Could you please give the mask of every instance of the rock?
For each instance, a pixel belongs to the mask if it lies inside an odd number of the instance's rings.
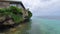
[[[16,28],[11,28],[10,31],[14,33],[15,32],[17,31]]]
[[[0,18],[0,22],[4,21],[6,19],[5,16],[1,16]]]
[[[9,20],[4,22],[3,24],[6,25],[10,25],[14,24],[13,20],[11,19]]]

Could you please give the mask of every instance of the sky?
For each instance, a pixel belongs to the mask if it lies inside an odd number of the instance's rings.
[[[33,16],[60,16],[60,0],[20,0],[18,1],[22,1],[24,5],[26,8],[27,9],[28,7],[33,14]]]

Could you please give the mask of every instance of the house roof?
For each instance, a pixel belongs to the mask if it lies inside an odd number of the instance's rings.
[[[21,1],[14,1],[4,0],[0,0],[0,2],[11,2],[9,3],[14,4],[15,3],[16,4],[20,4],[25,10],[25,7]]]

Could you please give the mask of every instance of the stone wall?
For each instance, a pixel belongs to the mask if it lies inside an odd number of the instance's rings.
[[[4,8],[9,7],[10,3],[9,5],[9,2],[1,2],[0,0],[0,8]]]

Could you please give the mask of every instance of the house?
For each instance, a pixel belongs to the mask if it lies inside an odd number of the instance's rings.
[[[24,20],[27,15],[28,17],[28,12],[21,1],[10,1],[4,0],[0,0],[0,8],[6,8],[10,6],[15,6],[19,8],[22,8],[23,12],[22,10]]]

